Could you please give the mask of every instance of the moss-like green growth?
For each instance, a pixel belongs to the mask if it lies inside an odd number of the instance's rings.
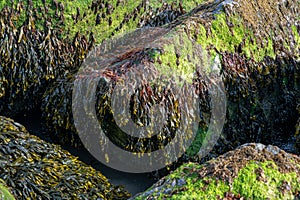
[[[180,34],[175,35],[175,33],[170,33],[170,36],[166,36],[163,40],[167,40],[163,46],[163,51],[161,55],[156,55],[155,58],[158,62],[157,61],[156,67],[160,73],[167,77],[171,75],[175,78],[177,83],[182,84],[182,81],[186,81],[188,83],[192,83],[193,78],[194,78],[197,67],[201,64],[201,60],[204,56],[199,54],[202,52],[195,52],[197,50],[193,41],[188,38],[187,35],[179,33]],[[181,80],[178,80],[180,76]]]
[[[208,133],[207,132],[208,127],[206,126],[207,127],[202,127],[200,126],[198,130],[194,140],[186,151],[186,155],[189,157],[195,157],[201,148],[201,147],[203,144],[203,142]]]
[[[228,16],[223,12],[215,15],[215,19],[211,21],[211,25],[208,30],[200,23],[195,27],[195,31],[198,43],[202,45],[204,49],[212,45],[220,52],[228,51],[226,52],[235,52],[239,46],[243,44],[242,51],[248,58],[252,57],[257,61],[261,61],[266,56],[275,57],[272,40],[269,38],[265,39],[264,46],[260,46],[257,42],[253,32],[251,29],[245,27],[243,19],[237,15],[232,15]],[[210,54],[215,55],[214,51]]]
[[[110,4],[115,8],[112,13],[101,20],[100,24],[96,25],[95,21],[97,14],[88,9],[88,6],[93,2],[90,0],[80,0],[85,2],[83,4],[78,1],[66,1],[66,14],[65,12],[66,24],[65,29],[69,31],[69,36],[74,36],[78,31],[83,33],[92,31],[98,44],[105,39],[111,37],[112,33],[114,35],[129,33],[128,32],[137,28],[138,26],[139,19],[146,11],[144,7],[137,13],[137,17],[133,17],[131,13],[141,4],[142,4],[142,0],[133,0],[125,1],[117,6],[117,0],[110,1]],[[177,5],[179,1],[170,0],[160,1],[155,0],[151,1],[149,5],[153,11],[158,8],[162,7],[163,3],[171,3],[173,2]],[[191,0],[187,1],[182,1],[182,8],[189,11],[197,5],[203,2],[203,0],[192,1]],[[71,16],[76,14],[77,7],[87,14],[84,20],[79,21],[75,23]],[[109,24],[110,17],[112,22],[113,23]],[[121,27],[118,31],[118,28],[121,24]],[[128,17],[128,20],[123,20]]]
[[[9,190],[5,185],[3,181],[3,180],[0,179],[0,199],[3,200],[15,200],[15,199],[11,193],[10,194]]]
[[[187,0],[183,1],[177,0],[162,0],[164,1],[158,0],[150,0],[149,2],[152,7],[160,6],[164,3],[168,3],[170,4],[174,2],[174,3],[178,4],[180,1],[182,4],[182,8],[186,10],[188,12],[200,4],[206,1],[207,0]]]
[[[161,8],[166,3],[173,4],[179,8],[179,0],[168,0],[160,1],[156,0],[152,1],[146,6],[142,0],[134,1],[136,0],[120,1],[116,0],[110,1],[104,1],[102,2],[105,7],[99,9],[100,3],[99,1],[91,0],[81,0],[71,1],[55,0],[57,1],[49,0],[45,0],[45,6],[42,2],[42,0],[33,0],[32,5],[33,7],[29,9],[31,11],[25,11],[28,7],[28,1],[23,1],[21,0],[20,3],[14,2],[14,6],[11,2],[0,2],[0,10],[5,7],[14,7],[17,9],[22,5],[18,19],[14,22],[18,28],[18,26],[22,25],[27,18],[26,15],[31,12],[39,18],[34,21],[36,28],[43,29],[44,27],[44,17],[51,21],[51,26],[60,29],[63,37],[73,38],[78,31],[82,34],[86,34],[93,32],[97,43],[101,43],[105,39],[112,37],[114,35],[127,33],[129,31],[138,28],[138,24],[141,17],[148,11],[153,13],[156,9]],[[188,0],[181,3],[181,9],[187,12],[205,0],[195,0],[197,1]],[[97,14],[100,16],[99,21],[96,23]],[[93,3],[97,8],[92,8]]]
[[[177,192],[173,193],[175,195],[167,196],[162,193],[160,193],[159,198],[169,198],[178,200],[183,199],[214,199],[218,196],[220,197],[224,197],[225,192],[229,191],[230,189],[229,184],[221,181],[218,181],[209,177],[203,178],[205,179],[200,180],[197,174],[198,173],[192,173],[185,179],[186,185],[185,183],[184,188],[183,190],[180,186],[176,186],[172,189]],[[173,173],[169,177],[173,180],[180,180],[183,176],[182,170],[183,172],[187,169],[194,169],[201,170],[201,165],[199,165],[195,163],[188,163],[183,165]],[[183,192],[179,192],[181,189],[182,191]],[[172,182],[174,181],[169,181]]]
[[[66,2],[66,29],[70,31],[68,35],[72,37],[78,32],[84,33],[89,32],[93,32],[95,35],[96,41],[99,43],[106,38],[109,38],[114,31],[124,19],[128,13],[132,13],[135,8],[142,2],[140,1],[131,0],[127,1],[124,1],[124,5],[116,6],[116,0],[110,2],[114,8],[115,8],[111,14],[102,19],[99,25],[96,25],[96,14],[92,11],[88,9],[88,5],[93,2],[90,0],[85,4],[81,5],[74,1],[70,1]],[[78,21],[77,23],[72,19],[72,15],[75,15],[77,11],[76,10],[79,5],[83,11],[85,11],[87,15],[84,20]],[[127,22],[125,26],[118,32],[120,33],[125,32],[128,30],[136,28],[138,21],[131,20]],[[111,24],[109,24],[109,20],[112,20]]]
[[[183,165],[166,177],[161,180],[145,192],[137,196],[136,199],[143,199],[149,197],[153,197],[156,199],[221,199],[225,197],[234,197],[238,198],[243,197],[246,199],[294,199],[300,190],[299,168],[299,157],[294,157],[283,152],[271,146],[266,147],[258,143],[254,148],[247,145],[225,155],[201,165],[194,163],[187,163]],[[294,165],[298,166],[293,171],[287,168]],[[283,154],[290,159],[280,158]]]
[[[297,27],[296,26],[292,26],[293,35],[295,39],[296,46],[295,49],[299,49],[300,47],[300,36],[298,30],[297,32]]]
[[[239,171],[238,177],[234,180],[233,185],[233,193],[253,199],[294,199],[294,194],[300,191],[300,181],[298,176],[296,172],[286,173],[282,173],[278,170],[278,166],[273,162],[268,161],[264,162],[252,162]]]

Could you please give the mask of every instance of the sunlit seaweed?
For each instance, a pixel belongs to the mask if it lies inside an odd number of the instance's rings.
[[[71,199],[94,199],[98,198],[107,199],[127,199],[130,195],[121,187],[112,186],[102,174],[91,167],[78,160],[68,152],[64,150],[59,146],[47,143],[35,136],[30,135],[22,125],[10,119],[0,116],[0,178],[3,179],[12,190],[12,194],[18,199]]]

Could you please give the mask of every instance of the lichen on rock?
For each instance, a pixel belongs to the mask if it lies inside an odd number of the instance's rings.
[[[270,145],[266,146],[258,143],[251,143],[240,146],[236,149],[203,164],[191,163],[184,164],[169,175],[160,180],[150,188],[144,192],[135,196],[134,199],[205,199],[222,199],[226,197],[236,199],[244,198],[245,199],[293,199],[299,197],[300,189],[300,158],[295,155],[287,153],[275,146]]]

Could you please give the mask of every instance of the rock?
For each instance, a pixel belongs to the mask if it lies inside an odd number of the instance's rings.
[[[163,193],[169,195],[171,194],[172,190],[171,188],[168,188],[164,190]]]
[[[169,175],[163,178],[146,191],[134,197],[134,199],[182,199],[186,198],[193,199],[280,199],[294,199],[299,195],[300,189],[300,157],[287,153],[275,146],[251,143],[240,146],[234,150],[226,153],[201,165],[194,163],[188,163],[183,165]],[[186,184],[173,187],[171,182],[178,179],[186,179]],[[158,193],[163,194],[159,196]]]
[[[57,145],[51,144],[44,141],[35,136],[30,135],[23,126],[8,118],[0,116],[0,178],[4,180],[14,196],[17,198],[22,197],[25,199],[95,199],[99,198],[106,199],[127,199],[130,195],[123,187],[111,185],[105,176],[91,167],[80,161],[74,156]],[[1,182],[0,185],[1,190]]]
[[[182,78],[190,79],[195,86],[195,92],[199,92],[202,113],[197,137],[184,156],[188,160],[199,160],[195,156],[201,146],[209,124],[210,110],[210,96],[208,87],[214,80],[204,80],[202,72],[192,79],[197,64],[206,72],[213,72],[221,74],[226,90],[227,112],[223,134],[212,152],[212,156],[218,155],[234,148],[246,142],[265,142],[283,140],[292,136],[295,131],[295,125],[299,116],[296,110],[299,88],[299,1],[289,0],[285,1],[277,0],[270,3],[259,0],[244,1],[240,0],[192,1],[185,1],[177,5],[164,3],[157,4],[140,0],[129,6],[128,2],[122,1],[115,6],[106,1],[94,0],[89,8],[72,1],[61,2],[55,6],[45,6],[40,3],[24,3],[24,9],[17,8],[17,12],[7,7],[2,10],[1,21],[1,48],[8,48],[12,42],[14,52],[3,50],[0,73],[0,113],[22,112],[23,107],[30,109],[40,104],[46,128],[60,144],[82,145],[75,128],[72,110],[72,88],[78,69],[95,42],[98,44],[116,35],[112,42],[111,52],[103,57],[115,59],[113,63],[107,64],[107,70],[93,74],[104,79],[98,89],[96,112],[99,123],[105,127],[111,141],[127,151],[142,153],[156,150],[172,139],[179,127],[180,111],[175,109],[176,101],[171,95],[166,95],[171,99],[169,103],[174,106],[169,113],[168,127],[159,136],[149,139],[131,138],[117,126],[110,105],[112,89],[106,90],[105,84],[115,85],[118,78],[125,78],[127,72],[136,69],[137,63],[155,65],[154,72],[166,72],[166,78],[172,74],[179,76],[178,81]],[[139,127],[148,123],[146,114],[150,105],[159,100],[159,92],[153,95],[149,89],[147,95],[141,95],[132,102],[132,116]],[[146,32],[141,36],[148,37],[153,29],[142,29],[129,31],[139,26],[143,27],[149,22],[148,26],[161,26],[154,40],[141,40],[138,45],[136,40],[127,41],[127,45],[114,44],[124,32],[136,33],[141,30]],[[82,13],[92,13],[84,18],[71,17],[79,8]],[[144,93],[145,85],[139,88],[135,95]],[[98,15],[102,18],[96,27],[95,20]],[[16,24],[11,19],[12,12],[16,15]],[[51,84],[43,95],[46,85],[47,80]],[[54,7],[59,18],[52,16]],[[132,39],[128,33],[123,39]],[[109,27],[109,18],[113,22]],[[64,18],[64,23],[57,22]],[[30,67],[25,67],[28,62]],[[1,8],[6,4],[0,4]],[[168,71],[173,69],[175,73]]]
[[[299,33],[297,13],[299,12],[299,3],[291,0],[285,1],[274,1],[269,5],[256,0],[246,3],[242,1],[207,1],[196,7],[188,13],[163,26],[162,31],[168,30],[166,34],[159,35],[156,42],[145,40],[136,45],[134,50],[128,51],[133,41],[118,46],[117,39],[109,42],[115,45],[108,58],[112,55],[116,60],[113,65],[107,64],[107,72],[95,72],[96,76],[104,78],[97,97],[97,117],[100,124],[106,124],[106,130],[113,141],[121,147],[131,151],[140,152],[149,151],[159,148],[148,140],[131,139],[118,127],[113,119],[113,113],[108,107],[113,89],[108,89],[107,85],[114,85],[117,78],[126,77],[126,73],[131,72],[139,63],[155,65],[154,71],[159,72],[167,71],[166,76],[174,74],[184,78],[189,77],[194,71],[195,63],[201,63],[201,69],[220,73],[225,84],[226,96],[222,99],[227,101],[226,122],[224,126],[223,133],[212,152],[212,156],[219,155],[240,145],[247,142],[260,142],[265,143],[285,140],[292,137],[295,130],[295,125],[299,116],[296,110],[297,100],[300,96],[299,89]],[[74,146],[82,145],[79,139],[74,126],[72,112],[72,88],[75,77],[68,77],[55,83],[45,92],[42,107],[45,123],[54,135],[58,135],[57,140],[61,143],[70,143]],[[195,90],[201,89],[199,97],[202,111],[200,131],[193,144],[187,151],[185,158],[199,160],[195,156],[202,144],[203,137],[206,133],[211,109],[209,105],[210,92],[207,88],[210,82],[203,80],[202,75],[193,80],[196,86]],[[141,108],[137,113],[145,113],[148,108],[139,103],[140,99],[133,104]],[[129,40],[140,31],[139,29],[123,37],[124,41]],[[148,117],[135,115],[135,121],[139,118],[143,120]],[[146,31],[145,36],[150,35],[150,29],[141,29]],[[168,72],[169,68],[176,69],[175,73]],[[249,8],[253,4],[258,11]],[[195,50],[196,45],[202,45],[200,49]],[[193,54],[202,56],[193,59]],[[281,40],[285,40],[286,45],[282,45]],[[148,99],[147,95],[142,99]],[[176,116],[176,110],[172,114]],[[181,36],[180,40],[176,36]]]

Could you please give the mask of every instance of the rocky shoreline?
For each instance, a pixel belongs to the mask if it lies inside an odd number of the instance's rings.
[[[78,150],[84,146],[77,129],[72,108],[75,101],[89,106],[93,99],[81,97],[95,97],[95,115],[85,105],[76,110],[85,113],[82,123],[88,133],[97,123],[91,124],[92,119],[100,124],[109,140],[125,151],[144,156],[163,148],[179,134],[190,138],[191,131],[183,129],[197,121],[197,134],[189,147],[185,148],[183,139],[179,146],[184,151],[182,155],[174,155],[176,163],[166,162],[163,169],[157,172],[159,181],[147,190],[130,198],[138,199],[300,199],[300,157],[268,144],[285,145],[299,155],[300,147],[300,37],[300,2],[292,0],[248,0],[214,0],[176,1],[168,0],[158,1],[132,0],[128,1],[116,0],[65,1],[57,0],[20,0],[0,3],[0,177],[0,198],[15,199],[127,199],[132,195],[123,187],[112,185],[103,174],[62,148],[68,146]],[[141,133],[134,137],[122,130],[117,124],[112,107],[114,91],[119,80],[127,80],[129,74],[139,70],[143,74],[150,72],[158,79],[163,80],[174,74],[174,80],[166,82],[181,84],[192,91],[199,101],[194,107],[178,98],[178,94],[166,86],[158,85],[156,81],[146,79],[130,96],[130,118],[140,128],[150,123],[149,110],[159,103],[168,109],[165,113],[168,118],[159,132],[148,138]],[[227,109],[223,110],[224,128],[206,157],[199,157],[197,153],[205,141],[210,124],[212,108],[222,108],[211,103],[210,87],[216,83],[225,87],[220,93],[219,103],[226,102]],[[21,118],[33,110],[38,110],[42,122],[37,133],[28,132],[23,125],[11,119],[17,116]],[[100,147],[107,147],[107,140],[97,142]],[[91,77],[99,78],[97,85],[91,84]],[[126,102],[119,102],[118,106],[126,111]],[[87,84],[86,88],[79,84],[74,88],[75,81]],[[160,156],[174,156],[170,152],[165,151]],[[132,78],[127,89],[137,84]],[[87,62],[91,56],[96,56],[96,62]],[[116,157],[106,156],[107,163]],[[86,138],[93,138],[93,134],[85,134]],[[195,113],[199,106],[201,113]],[[104,148],[106,155],[111,152]]]

